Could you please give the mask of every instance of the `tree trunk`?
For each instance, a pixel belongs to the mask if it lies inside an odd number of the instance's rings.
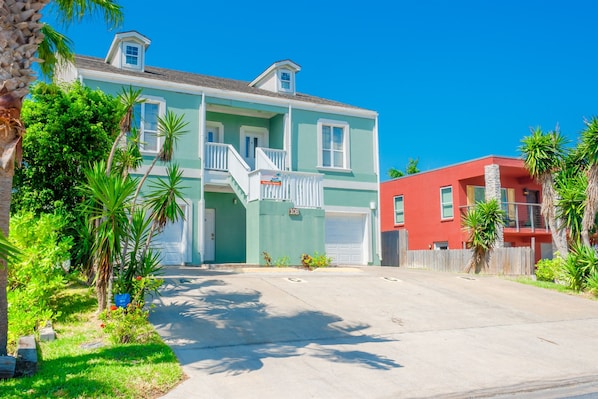
[[[35,78],[32,68],[32,63],[37,60],[34,57],[39,45],[43,39],[41,31],[42,26],[40,22],[42,9],[50,0],[33,1],[29,0],[2,0],[0,4],[0,229],[8,236],[10,212],[10,204],[14,171],[15,157],[19,162],[20,154],[20,138],[24,132],[20,118],[22,100],[29,91],[29,85]],[[7,351],[8,318],[7,311],[7,283],[8,273],[6,264],[0,262],[0,355],[5,355]]]
[[[591,247],[589,231],[595,226],[596,215],[598,208],[598,165],[591,165],[588,170],[587,177],[588,184],[586,190],[586,195],[584,213],[582,223],[582,230],[581,234],[584,245]]]
[[[551,231],[552,239],[554,245],[553,252],[556,256],[557,251],[562,257],[566,257],[568,253],[568,246],[566,234],[566,227],[561,219],[557,219],[555,209],[559,197],[554,187],[554,182],[553,177],[549,172],[539,177],[542,188],[542,197],[541,212],[548,222]]]

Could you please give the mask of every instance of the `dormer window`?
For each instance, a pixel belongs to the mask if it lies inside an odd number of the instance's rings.
[[[296,91],[295,75],[301,70],[300,66],[289,60],[282,60],[274,63],[249,84],[249,86],[277,93],[282,93],[294,95]]]
[[[127,68],[139,69],[141,65],[140,57],[141,55],[141,49],[139,45],[128,43],[124,43],[123,56],[124,58],[123,62],[123,66]]]
[[[145,54],[151,42],[148,38],[135,31],[129,31],[127,32],[117,33],[114,38],[106,57],[105,62],[117,68],[143,72],[144,70]]]
[[[135,66],[139,65],[139,46],[127,45],[125,47],[125,62],[126,64],[131,66]]]
[[[292,83],[292,74],[290,71],[286,70],[279,70],[279,75],[280,91],[287,92],[293,92]]]

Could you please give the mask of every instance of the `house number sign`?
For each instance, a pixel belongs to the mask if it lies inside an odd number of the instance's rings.
[[[289,212],[288,210],[289,215],[293,216],[300,215],[300,212],[298,208],[289,208]]]

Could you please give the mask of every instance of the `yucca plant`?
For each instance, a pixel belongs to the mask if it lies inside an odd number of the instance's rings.
[[[563,277],[568,287],[576,291],[581,291],[585,289],[590,278],[598,273],[598,256],[593,248],[579,243],[574,244],[569,255],[566,259],[563,268],[564,275]]]
[[[541,213],[548,221],[550,229],[552,232],[556,251],[566,258],[568,251],[568,245],[566,237],[566,229],[564,223],[558,218],[555,210],[559,197],[554,184],[554,179],[555,173],[559,171],[567,154],[565,147],[567,141],[557,128],[545,134],[539,127],[532,130],[530,135],[523,138],[522,143],[519,149],[523,157],[524,163],[526,168],[532,177],[540,183],[542,187],[542,194]]]
[[[486,202],[478,202],[463,215],[462,220],[462,226],[468,233],[468,245],[473,250],[472,257],[465,269],[467,273],[473,268],[477,274],[488,266],[488,257],[496,242],[499,237],[499,230],[501,226],[504,226],[506,213],[501,207],[497,199],[493,199]]]

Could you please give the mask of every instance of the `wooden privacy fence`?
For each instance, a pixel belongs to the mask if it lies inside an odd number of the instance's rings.
[[[421,268],[430,270],[452,272],[464,272],[472,256],[472,250],[461,249],[459,250],[410,250],[406,251],[406,256],[401,258],[400,262],[400,266],[411,268]],[[510,275],[534,275],[534,255],[530,247],[510,247],[508,248],[497,248],[492,250],[489,261],[489,267],[481,272],[487,274]]]

